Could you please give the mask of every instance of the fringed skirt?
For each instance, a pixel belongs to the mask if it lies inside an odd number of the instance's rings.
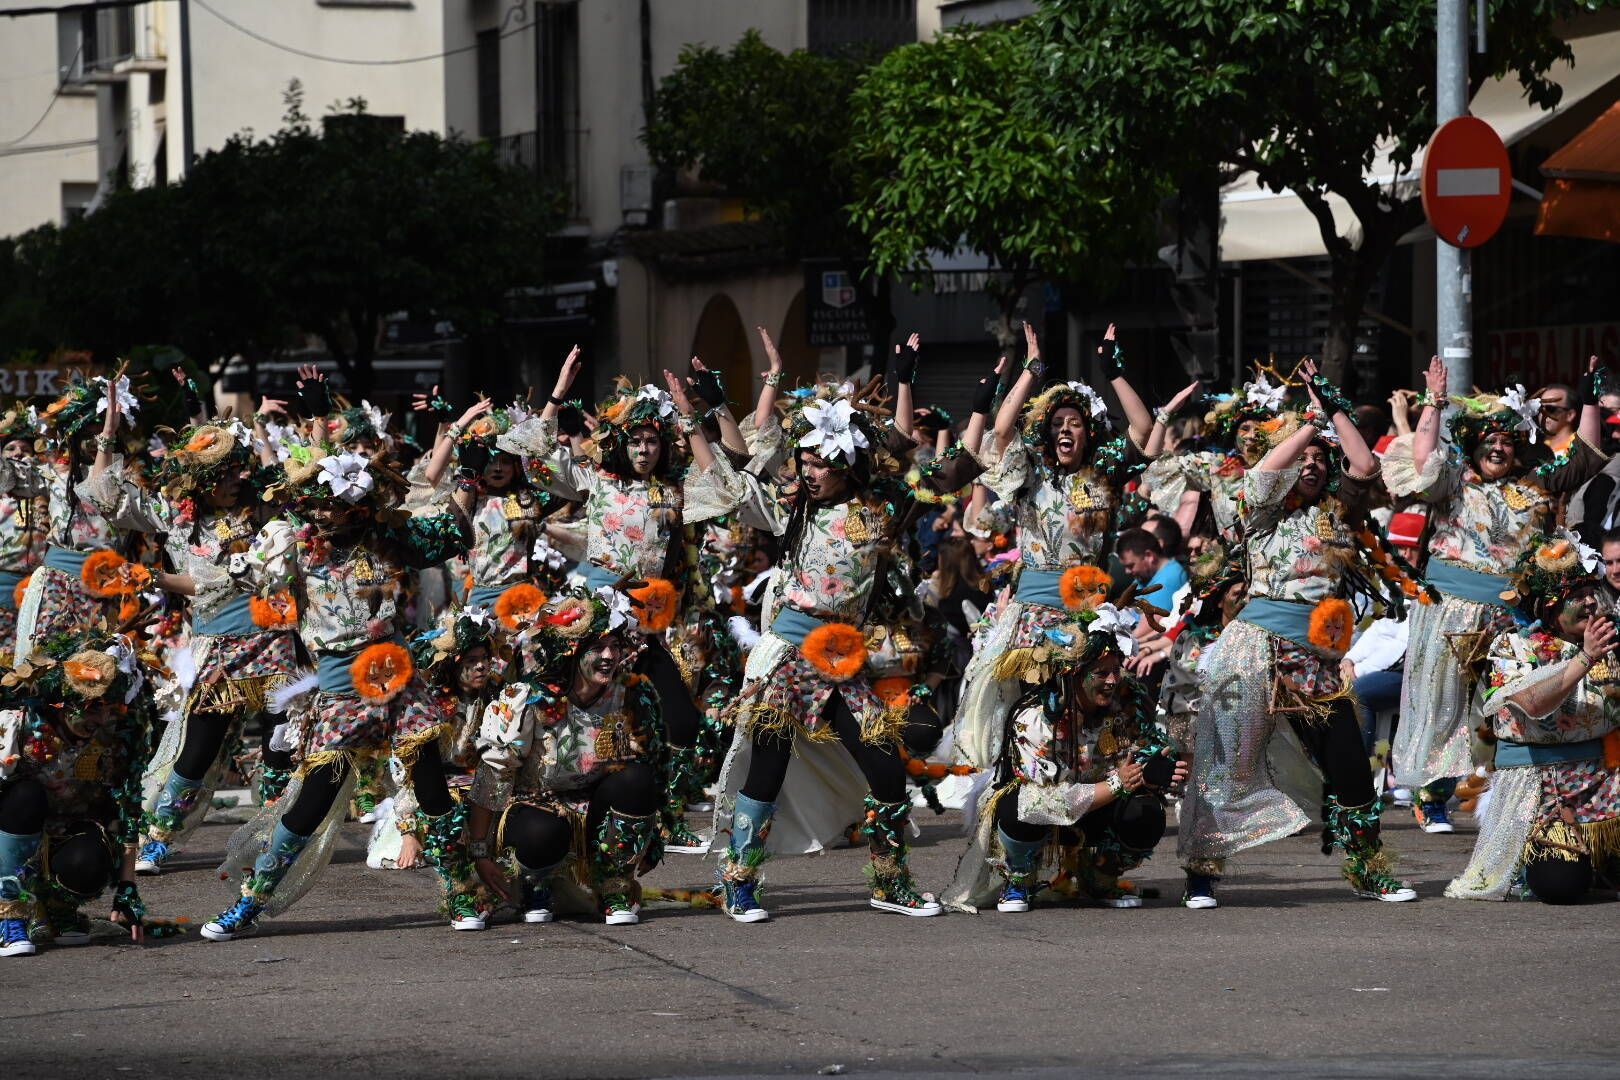
[[[397,696],[386,702],[371,701],[357,694],[339,694],[317,691],[312,705],[304,720],[307,726],[300,739],[300,771],[343,758],[353,765],[360,754],[391,754],[407,771],[422,747],[451,730],[451,719],[420,680],[415,678]]]
[[[738,730],[751,737],[801,737],[812,742],[836,742],[838,737],[822,716],[834,693],[839,695],[858,725],[862,743],[878,746],[897,746],[908,714],[907,708],[891,706],[881,699],[863,675],[835,683],[811,663],[796,646],[773,633],[766,633],[750,653],[743,686],[734,709],[734,717]]]

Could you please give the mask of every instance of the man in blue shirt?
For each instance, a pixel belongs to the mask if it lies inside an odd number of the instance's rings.
[[[1187,572],[1178,560],[1167,558],[1157,538],[1146,529],[1134,528],[1119,534],[1116,550],[1122,565],[1142,586],[1140,592],[1150,604],[1168,610],[1173,609],[1172,599],[1188,580]]]

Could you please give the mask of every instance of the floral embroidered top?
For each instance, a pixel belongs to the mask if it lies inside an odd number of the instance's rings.
[[[196,589],[189,606],[193,620],[206,620],[216,614],[230,601],[244,592],[227,570],[231,556],[248,552],[262,524],[251,508],[222,511],[200,506],[188,498],[175,503],[159,493],[146,491],[126,475],[122,456],[117,456],[106,471],[80,482],[78,490],[107,521],[119,529],[160,535],[174,572],[191,576]]]
[[[580,707],[561,695],[556,687],[528,682],[509,683],[484,709],[478,737],[480,761],[471,791],[473,802],[498,812],[515,802],[574,801],[588,799],[589,789],[604,776],[636,761],[662,769],[661,719],[657,694],[646,677],[627,673],[588,707]]]
[[[8,756],[0,775],[33,777],[45,788],[49,798],[49,821],[93,819],[106,827],[114,844],[138,841],[142,820],[142,772],[155,747],[147,710],[139,705],[85,709],[82,703],[40,711],[27,707],[0,709],[0,746]]]
[[[102,516],[83,490],[84,481],[71,486],[69,476],[51,467],[42,470],[48,496],[49,518],[48,543],[77,552],[89,552],[109,547],[116,541],[116,531]]]
[[[529,561],[538,527],[546,506],[545,495],[527,489],[519,489],[508,494],[484,496],[472,516],[473,542],[467,558],[474,588],[491,588],[513,585],[529,577]]]
[[[1383,463],[1387,487],[1394,498],[1413,496],[1433,506],[1429,551],[1433,557],[1485,574],[1508,575],[1534,537],[1552,528],[1555,495],[1573,492],[1602,470],[1607,458],[1577,436],[1566,455],[1560,455],[1531,471],[1492,482],[1482,478],[1454,445],[1441,445],[1431,454],[1420,472],[1414,464],[1412,436],[1401,436],[1390,446]]]
[[[619,574],[642,578],[667,576],[672,544],[685,543],[681,526],[713,520],[735,510],[747,494],[743,483],[722,454],[717,454],[713,466],[704,470],[689,469],[676,481],[620,479],[577,457],[557,441],[556,421],[534,416],[502,436],[501,448],[518,448],[525,454],[542,460],[535,477],[554,495],[584,504],[587,527],[586,561]]]
[[[30,573],[43,559],[49,519],[49,510],[44,487],[36,470],[25,463],[22,469],[14,467],[19,463],[0,462],[0,572],[22,575]]]
[[[300,637],[314,652],[344,654],[395,637],[400,589],[407,570],[428,568],[465,551],[467,545],[455,514],[447,513],[413,517],[398,525],[374,524],[359,544],[336,546],[312,526],[285,519],[272,520],[260,530],[247,552],[230,555],[227,569],[243,588],[263,596],[289,591],[297,603]]]
[[[1539,744],[1579,742],[1602,737],[1620,725],[1620,668],[1611,657],[1595,665],[1564,701],[1542,716],[1530,716],[1520,705],[1508,701],[1539,683],[1554,678],[1580,654],[1581,647],[1546,632],[1513,630],[1496,635],[1488,654],[1488,670],[1477,691],[1476,705],[1481,715],[1488,717],[1497,739]]]
[[[1095,785],[1105,781],[1109,773],[1128,760],[1141,760],[1170,748],[1170,743],[1152,720],[1152,704],[1143,686],[1128,678],[1121,685],[1121,704],[1106,716],[1089,722],[1068,708],[1068,699],[1054,686],[1027,693],[1014,712],[1011,736],[1004,756],[1002,777],[1017,784],[1018,818],[1031,824],[1072,825],[1092,809]]]
[[[1102,467],[1088,465],[1069,475],[1057,474],[1019,436],[998,453],[993,450],[979,457],[986,470],[978,481],[1015,507],[1018,546],[1025,568],[1058,571],[1082,564],[1100,565],[1106,558],[1115,514],[1121,503],[1123,484],[1142,459],[1128,439],[1122,435],[1099,447],[1093,456],[1111,463]]]
[[[816,507],[806,514],[797,553],[783,562],[781,603],[825,621],[862,624],[876,579],[880,559],[887,549],[883,536],[891,524],[888,513],[858,500],[837,505]]]
[[[1205,450],[1162,457],[1148,465],[1143,475],[1152,505],[1162,513],[1173,514],[1179,506],[1181,495],[1189,490],[1209,493],[1211,511],[1220,534],[1227,541],[1237,540],[1240,533],[1239,504],[1246,464],[1241,456]]]
[[[1244,478],[1241,519],[1247,539],[1250,599],[1284,600],[1312,604],[1337,594],[1345,569],[1358,559],[1358,546],[1349,524],[1365,511],[1380,477],[1358,478],[1341,471],[1336,492],[1326,492],[1312,504],[1300,504],[1292,492],[1301,470],[1297,463],[1281,471],[1250,470]]]

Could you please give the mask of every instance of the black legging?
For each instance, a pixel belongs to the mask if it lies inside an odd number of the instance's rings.
[[[661,715],[668,743],[674,747],[689,748],[696,745],[702,718],[687,689],[679,668],[665,645],[657,639],[649,639],[635,667],[636,672],[649,678],[659,695]]]
[[[503,838],[521,865],[534,871],[561,864],[573,847],[573,826],[567,818],[533,806],[520,804],[512,807],[504,821]],[[663,798],[656,774],[648,765],[634,763],[605,777],[592,790],[586,822],[586,836],[593,836],[609,809],[630,816],[645,816],[656,811]]]
[[[1114,801],[1085,815],[1073,826],[1064,830],[1071,833],[1076,830],[1093,843],[1110,830],[1124,847],[1150,851],[1162,838],[1166,828],[1166,816],[1163,804],[1157,798],[1137,797]],[[1048,835],[1052,826],[1023,822],[1017,815],[1016,789],[999,800],[996,809],[997,826],[1012,839],[1028,843],[1040,842]]]
[[[51,875],[58,884],[79,895],[90,896],[98,894],[110,882],[117,867],[115,855],[100,829],[89,823],[85,823],[66,839],[54,844],[49,854]],[[48,802],[45,787],[34,777],[22,777],[7,783],[0,791],[0,831],[26,836],[43,832],[48,814]]]
[[[202,781],[217,760],[230,724],[230,716],[214,714],[194,714],[187,718],[183,745],[172,769],[179,776],[192,781]]]
[[[933,708],[923,704],[918,704],[911,707],[901,733],[902,741],[908,754],[914,758],[925,758],[935,750],[940,743],[945,725],[943,720]]]
[[[1309,755],[1324,775],[1327,793],[1334,795],[1343,807],[1359,807],[1370,803],[1375,797],[1372,772],[1353,698],[1345,697],[1333,701],[1328,717],[1320,720],[1291,717],[1292,726]]]
[[[48,801],[44,786],[34,777],[20,777],[0,787],[0,831],[25,836],[42,833],[48,813]]]
[[[339,759],[310,769],[303,778],[303,786],[292,806],[283,815],[281,822],[289,831],[300,836],[312,836],[335,802],[346,778],[349,767],[345,759]],[[436,741],[421,747],[412,767],[410,779],[418,805],[425,815],[436,817],[448,812],[453,807],[445,777],[444,767]]]
[[[867,744],[861,740],[858,723],[836,690],[829,699],[822,716],[852,756],[865,777],[874,798],[881,802],[896,803],[906,800],[906,776],[903,761],[891,747]],[[764,803],[774,803],[782,788],[792,756],[792,735],[781,733],[753,737],[750,767],[740,793]]]

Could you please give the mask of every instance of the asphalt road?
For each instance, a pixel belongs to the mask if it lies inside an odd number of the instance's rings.
[[[770,923],[740,927],[713,910],[653,910],[634,928],[573,921],[531,926],[501,921],[482,934],[452,932],[432,914],[438,890],[430,872],[371,871],[363,863],[364,826],[350,825],[328,876],[293,910],[242,941],[210,944],[194,934],[141,947],[110,941],[5,961],[0,1016],[6,1076],[153,1077],[308,1075],[598,1077],[846,1074],[865,1077],[970,1072],[1043,1076],[1441,1076],[1620,1076],[1620,1030],[1610,998],[1620,949],[1620,905],[1599,902],[1571,908],[1442,900],[1439,893],[1473,844],[1470,818],[1455,837],[1426,837],[1392,810],[1388,832],[1423,900],[1394,906],[1354,898],[1308,836],[1274,844],[1235,863],[1216,912],[1180,910],[1172,838],[1138,878],[1166,895],[1136,911],[1060,908],[916,920],[868,910],[860,882],[864,855],[852,849],[769,864]],[[145,894],[154,912],[207,918],[231,899],[213,872],[230,826],[209,823]],[[913,861],[925,886],[942,887],[963,847],[953,815],[928,820]],[[649,879],[667,887],[700,883],[710,868],[693,856],[675,856]]]

